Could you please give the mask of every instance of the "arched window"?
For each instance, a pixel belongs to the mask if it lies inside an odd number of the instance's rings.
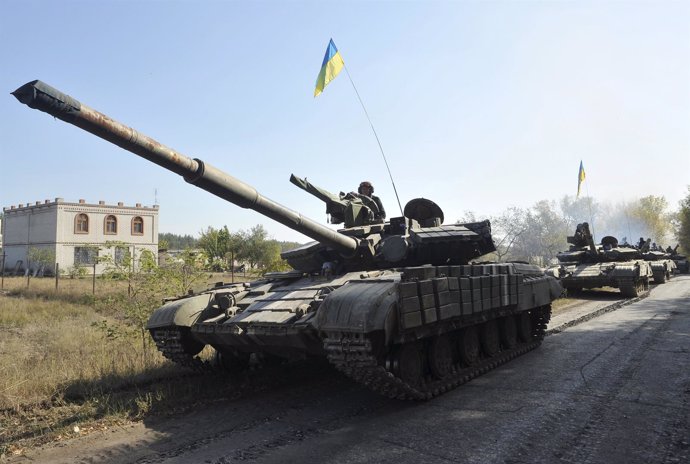
[[[132,219],[132,235],[143,235],[144,233],[144,222],[142,218],[138,216]]]
[[[107,234],[114,235],[112,234],[117,234],[117,218],[113,215],[109,215],[105,217],[104,229],[104,233]]]
[[[89,220],[87,214],[81,213],[75,216],[75,225],[74,232],[77,234],[87,234],[89,231]]]

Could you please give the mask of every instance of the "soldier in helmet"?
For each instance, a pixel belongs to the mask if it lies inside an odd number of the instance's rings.
[[[375,219],[385,220],[386,214],[380,198],[374,195],[374,188],[372,184],[368,181],[364,181],[360,183],[358,189],[358,193],[366,196],[370,198],[375,202],[378,207],[378,211],[375,215]]]

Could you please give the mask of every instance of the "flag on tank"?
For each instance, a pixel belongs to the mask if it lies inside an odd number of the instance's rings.
[[[324,91],[324,89],[338,74],[344,66],[344,62],[332,39],[330,39],[316,83],[314,94],[314,98]]]
[[[578,183],[577,194],[576,198],[579,198],[581,187],[582,182],[584,182],[585,178],[585,173],[582,161],[581,160],[580,164],[578,176]]]

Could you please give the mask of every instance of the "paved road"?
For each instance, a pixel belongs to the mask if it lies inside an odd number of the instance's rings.
[[[122,430],[91,435],[62,446],[38,450],[15,462],[150,463],[198,463],[221,464],[245,461],[257,463],[315,462],[324,463],[447,463],[452,462],[489,463],[690,463],[690,276],[680,276],[652,290],[650,297],[547,337],[542,347],[432,401],[421,403],[400,402],[384,399],[354,384],[323,365],[298,366],[281,387],[223,403],[172,420],[147,422]]]

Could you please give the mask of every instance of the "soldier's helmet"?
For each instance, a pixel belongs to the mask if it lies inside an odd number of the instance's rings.
[[[373,185],[369,182],[368,181],[364,181],[362,182],[361,182],[358,188],[358,193],[368,195],[370,195],[374,193],[374,189]]]

